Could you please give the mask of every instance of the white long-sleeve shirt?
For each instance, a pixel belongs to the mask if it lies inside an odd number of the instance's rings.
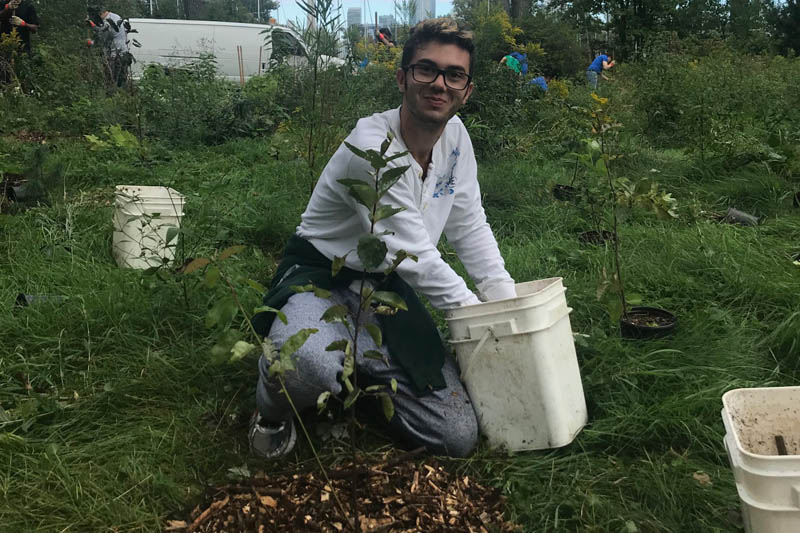
[[[480,303],[464,281],[442,258],[436,247],[443,232],[474,281],[482,298],[487,301],[515,297],[515,283],[507,271],[481,205],[475,157],[467,131],[458,117],[452,117],[434,147],[426,179],[422,180],[422,168],[410,154],[391,161],[388,168],[411,165],[379,203],[406,209],[377,223],[375,231],[392,233],[381,237],[388,247],[388,254],[380,270],[388,266],[398,251],[403,250],[418,257],[418,262],[408,259],[402,262],[396,271],[417,292],[426,296],[434,307],[443,309]],[[368,210],[355,200],[338,180],[344,178],[368,180],[374,184],[371,165],[342,144],[330,160],[323,171],[297,229],[298,235],[306,239],[329,259],[347,254],[346,267],[363,270],[355,250],[360,236],[370,230]],[[389,131],[395,136],[386,155],[408,151],[400,132],[399,108],[361,119],[346,140],[356,148],[379,150]]]
[[[95,28],[99,36],[99,39],[106,53],[110,56],[115,57],[127,52],[129,48],[127,36],[127,30],[125,29],[123,19],[115,13],[109,12],[101,25]]]

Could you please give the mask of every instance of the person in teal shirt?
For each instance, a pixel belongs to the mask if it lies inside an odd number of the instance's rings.
[[[586,73],[587,75],[587,80],[595,91],[597,88],[599,77],[603,77],[603,79],[608,79],[603,73],[604,71],[613,67],[615,63],[609,55],[603,54],[596,56],[595,58],[587,69]]]

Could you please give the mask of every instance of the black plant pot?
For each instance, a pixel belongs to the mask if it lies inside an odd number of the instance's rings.
[[[578,234],[578,239],[582,244],[599,245],[607,242],[616,240],[616,235],[612,232],[607,230],[591,230]]]
[[[21,174],[5,173],[5,180],[0,185],[0,189],[10,201],[17,202],[26,199],[29,194],[29,183]]]
[[[639,306],[641,307],[632,307],[620,320],[620,327],[622,336],[626,338],[643,339],[660,337],[669,334],[675,329],[677,322],[676,316],[665,310],[659,308]]]
[[[576,188],[569,185],[556,184],[553,188],[552,191],[553,196],[558,200],[565,201],[569,201],[573,200],[577,197],[578,191]]]

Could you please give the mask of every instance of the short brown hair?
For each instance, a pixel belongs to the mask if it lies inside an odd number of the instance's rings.
[[[460,27],[454,19],[447,17],[428,19],[419,23],[411,29],[409,39],[404,45],[401,63],[402,69],[407,69],[417,50],[424,47],[428,42],[437,42],[441,44],[454,44],[468,52],[470,57],[469,74],[473,73],[475,61],[475,51],[471,32]]]

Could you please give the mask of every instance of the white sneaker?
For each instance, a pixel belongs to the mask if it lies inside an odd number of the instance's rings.
[[[282,457],[290,453],[293,449],[296,443],[297,436],[295,426],[292,419],[276,424],[270,424],[263,422],[260,414],[256,411],[251,419],[249,433],[249,441],[251,452],[265,459],[273,459]]]

